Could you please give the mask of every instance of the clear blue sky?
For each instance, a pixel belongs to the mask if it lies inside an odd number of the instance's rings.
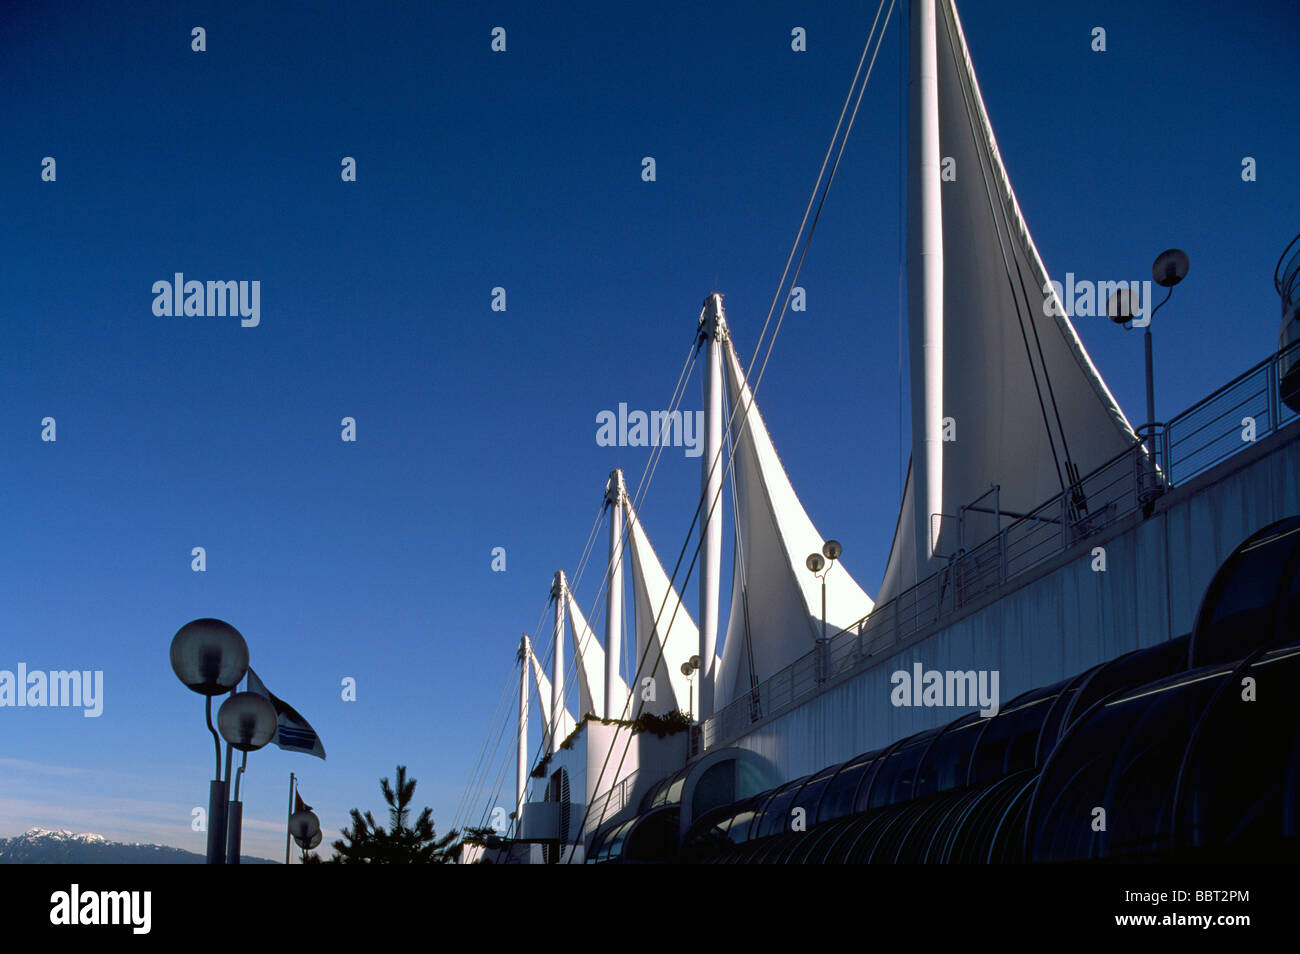
[[[246,634],[259,675],[315,724],[331,757],[325,762],[272,749],[252,756],[245,794],[245,850],[278,857],[288,772],[296,770],[331,839],[352,806],[381,810],[378,779],[404,762],[446,829],[524,631],[537,623],[554,569],[576,564],[612,466],[639,475],[648,451],[596,446],[594,417],[601,409],[665,407],[706,293],[721,289],[742,359],[749,358],[876,6],[858,1],[809,4],[346,4],[8,3],[0,14],[0,79],[6,92],[0,165],[0,668],[105,670],[105,713],[91,720],[74,710],[0,709],[0,836],[41,824],[203,850],[190,810],[205,803],[212,756],[199,698],[178,684],[166,660],[171,634],[193,617],[221,616]],[[1279,315],[1271,268],[1299,224],[1294,9],[1290,3],[969,2],[959,5],[995,132],[1034,238],[1053,277],[1144,278],[1161,249],[1186,248],[1192,273],[1156,321],[1157,399],[1161,417],[1192,402],[1274,349]],[[809,310],[788,316],[758,399],[777,447],[816,525],[845,544],[845,565],[874,596],[891,540],[907,443],[899,454],[899,9],[802,276]],[[194,279],[261,281],[261,320],[155,317],[151,285],[179,271]],[[670,567],[691,518],[699,461],[667,454],[641,515]],[[1094,318],[1076,322],[1085,344],[1132,421],[1142,418],[1141,337]],[[341,157],[357,158],[358,182],[340,182]],[[341,417],[357,419],[358,442],[340,441]],[[44,416],[57,418],[57,444],[39,440]],[[1092,27],[1107,29],[1107,53],[1090,51]],[[807,28],[808,52],[790,51],[793,27]],[[191,52],[191,27],[207,29],[207,52]],[[658,181],[641,181],[641,157],[656,157]],[[1257,158],[1258,182],[1241,181],[1242,157]],[[207,548],[207,572],[190,571],[193,546]],[[489,50],[494,26],[507,29],[507,53]],[[57,159],[57,182],[41,182],[42,157]],[[495,546],[507,548],[507,573],[490,571]],[[488,307],[496,285],[507,288],[506,313]],[[357,679],[358,701],[341,701],[343,677]],[[578,592],[587,606],[595,597],[594,572]],[[700,407],[698,375],[686,406]]]

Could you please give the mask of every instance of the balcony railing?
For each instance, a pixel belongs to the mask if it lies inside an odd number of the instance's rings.
[[[700,750],[708,750],[743,736],[753,723],[789,710],[821,690],[817,655],[826,651],[826,679],[864,667],[875,657],[950,616],[957,610],[1143,507],[1161,493],[1202,473],[1300,417],[1279,398],[1280,369],[1300,360],[1299,340],[1276,353],[1151,432],[1134,445],[1030,513],[1013,519],[984,541],[953,555],[946,567],[873,610],[868,616],[831,637],[823,647],[808,653],[715,713],[700,725]]]

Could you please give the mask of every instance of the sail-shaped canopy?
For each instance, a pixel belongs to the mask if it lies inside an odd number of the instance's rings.
[[[942,280],[938,287],[924,287],[919,259],[909,258],[909,347],[914,378],[924,366],[918,312],[927,296],[942,301],[942,415],[947,426],[940,448],[941,494],[927,515],[916,514],[927,481],[914,447],[925,423],[916,419],[924,384],[913,381],[914,450],[898,526],[878,600],[885,601],[935,570],[957,549],[955,513],[998,484],[1002,511],[1029,512],[1132,445],[1137,437],[1085,350],[1054,288],[1027,228],[993,135],[957,13],[951,0],[915,0],[936,6],[939,153],[949,173],[941,181]],[[909,233],[923,227],[924,216],[917,205],[919,158],[909,155]],[[992,515],[970,515],[963,536],[968,546],[997,532]],[[936,541],[934,562],[917,555],[917,520],[925,518]],[[918,45],[917,14],[914,10],[912,56],[924,64]],[[925,149],[915,131],[909,139],[913,153]],[[921,107],[914,106],[910,122],[918,126]],[[921,79],[913,66],[913,84]]]
[[[620,717],[627,697],[627,686],[621,677],[617,677],[613,697],[617,711],[611,716],[604,712],[605,652],[591,630],[572,593],[566,585],[565,593],[571,627],[580,698],[579,711],[582,716],[593,714],[599,718]]]
[[[730,417],[737,519],[731,607],[716,691],[717,706],[721,707],[814,649],[821,632],[821,580],[805,566],[808,555],[822,552],[825,541],[802,506],[777,455],[732,344],[728,339],[723,347],[727,393],[733,410]],[[826,577],[826,612],[828,636],[852,625],[871,612],[874,603],[838,561],[832,561]]]
[[[636,626],[636,658],[629,661],[629,670],[637,667],[633,677],[631,719],[642,713],[662,714],[678,710],[685,712],[690,706],[691,685],[680,667],[698,652],[699,636],[695,622],[687,611],[642,528],[629,499],[625,496],[623,500],[632,560],[632,571]],[[654,699],[646,699],[651,684]]]
[[[541,709],[543,724],[542,752],[546,753],[552,750],[551,739],[552,726],[551,707],[551,682],[544,672],[540,662],[530,648],[529,654],[538,703]],[[563,742],[576,728],[576,721],[566,706],[562,706],[558,727],[558,739]]]

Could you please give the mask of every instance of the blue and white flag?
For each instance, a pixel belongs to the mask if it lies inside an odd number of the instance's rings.
[[[271,693],[250,667],[247,672],[248,680],[248,690],[266,698],[273,704],[278,716],[278,729],[271,741],[283,750],[310,754],[325,760],[326,755],[319,737],[307,721],[292,707]]]

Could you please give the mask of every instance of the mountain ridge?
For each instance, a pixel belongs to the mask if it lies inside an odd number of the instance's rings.
[[[75,833],[66,829],[55,830],[33,827],[21,835],[8,838],[0,837],[0,864],[203,864],[206,860],[204,855],[186,850],[158,844],[117,842],[95,833]],[[273,860],[241,855],[241,864],[276,864]]]

